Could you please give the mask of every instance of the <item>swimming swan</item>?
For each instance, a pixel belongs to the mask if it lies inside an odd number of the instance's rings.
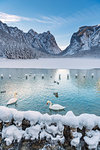
[[[17,102],[18,99],[16,98],[17,94],[15,91],[14,96],[14,98],[11,98],[7,103],[7,105],[13,104]]]
[[[49,107],[49,109],[56,110],[62,110],[66,108],[58,104],[52,104],[51,101],[47,101],[47,105],[50,104]]]

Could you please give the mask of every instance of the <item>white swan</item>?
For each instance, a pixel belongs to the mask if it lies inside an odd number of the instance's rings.
[[[8,105],[16,103],[18,99],[16,98],[17,94],[18,93],[14,93],[14,97],[10,99],[7,103],[7,105]]]
[[[52,104],[51,101],[47,101],[47,105],[50,104],[49,107],[49,109],[56,110],[62,110],[66,108],[58,104]]]

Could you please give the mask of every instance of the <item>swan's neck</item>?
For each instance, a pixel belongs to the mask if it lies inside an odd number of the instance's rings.
[[[52,103],[50,101],[50,106],[52,106]]]
[[[16,94],[14,94],[14,98],[16,98]]]

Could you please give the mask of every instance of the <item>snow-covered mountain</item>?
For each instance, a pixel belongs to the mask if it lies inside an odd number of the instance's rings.
[[[59,56],[57,57],[70,56],[97,56],[95,57],[100,56],[100,25],[90,26],[84,26],[80,27],[78,31],[72,35],[71,39],[70,44],[65,50],[61,52],[61,50],[58,46],[54,37],[49,31],[39,34],[32,29],[31,29],[26,33],[16,27],[10,27],[6,25],[8,24],[2,23],[0,20],[0,56],[14,59],[19,58],[23,59],[30,58],[48,57]]]
[[[71,39],[70,44],[63,52],[62,54],[65,56],[68,55],[72,55],[70,56],[75,55],[73,56],[77,55],[75,56],[79,55],[77,56],[87,55],[89,56],[99,54],[100,57],[100,25],[96,25],[94,26],[83,26],[79,28],[78,32],[77,32],[73,34]]]
[[[44,57],[52,55],[59,54],[61,51],[57,44],[55,39],[54,37],[49,31],[39,34],[32,30],[32,29],[27,32],[29,33],[25,33],[16,27],[8,27],[7,24],[5,24],[0,21],[0,56],[4,56],[4,57],[16,59],[14,58],[23,58],[21,59],[27,58],[31,58]]]

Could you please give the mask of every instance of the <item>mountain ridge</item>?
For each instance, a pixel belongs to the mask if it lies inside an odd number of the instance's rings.
[[[79,28],[79,30],[72,35],[69,46],[62,52],[63,57],[64,56],[88,56],[86,55],[91,56],[91,55],[94,56],[92,55],[96,56],[96,52],[98,56],[98,53],[100,57],[100,51],[99,53],[100,49],[100,25],[95,25],[93,26],[83,26]]]
[[[6,25],[8,24],[2,23],[0,20],[0,56],[14,59],[17,58],[25,59],[26,58],[31,58],[46,57],[50,57],[50,55],[55,55],[61,52],[60,48],[58,46],[54,37],[50,32],[51,31],[44,32],[39,34],[32,29],[31,29],[26,33],[16,27],[10,27]]]
[[[6,57],[10,59],[30,59],[44,57],[44,58],[47,57],[91,57],[91,56],[95,57],[99,57],[100,55],[100,25],[88,26],[81,26],[77,32],[73,33],[72,37],[71,38],[69,46],[64,50],[62,52],[61,50],[58,46],[56,42],[55,38],[49,31],[41,33],[38,33],[32,29],[31,29],[27,32],[26,33],[16,27],[9,27],[7,24],[3,23],[0,20],[0,57]]]

